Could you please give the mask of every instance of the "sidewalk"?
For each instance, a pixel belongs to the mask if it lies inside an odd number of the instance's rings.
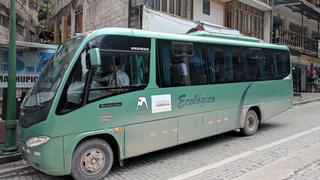
[[[271,163],[256,170],[250,172],[240,177],[234,180],[271,180],[269,179],[276,180],[293,180],[308,179],[313,180],[320,179],[320,143],[318,143],[294,153],[290,154],[287,156],[279,159]]]
[[[21,159],[20,153],[15,154],[11,155],[3,155],[3,156],[1,155],[2,151],[4,145],[0,143],[0,173],[1,171],[2,168],[1,168],[3,164],[16,161]]]
[[[320,101],[320,93],[295,93],[293,99],[293,105],[296,105],[303,104],[315,101]]]

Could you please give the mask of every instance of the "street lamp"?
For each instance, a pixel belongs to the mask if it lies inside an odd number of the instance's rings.
[[[18,152],[18,149],[16,143],[16,128],[17,124],[16,119],[16,2],[15,0],[11,0],[10,3],[10,18],[9,51],[9,60],[8,65],[9,63],[8,82],[7,98],[6,111],[6,127],[4,147],[2,150],[2,155],[7,155],[14,154]]]

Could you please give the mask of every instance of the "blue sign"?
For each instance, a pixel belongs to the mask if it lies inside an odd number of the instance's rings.
[[[56,49],[30,48],[21,48],[17,47],[16,59],[17,87],[24,88],[31,88],[38,78],[41,71],[44,65],[47,61],[51,59]],[[0,87],[7,87],[8,73],[8,68],[9,53],[8,48],[0,47]]]

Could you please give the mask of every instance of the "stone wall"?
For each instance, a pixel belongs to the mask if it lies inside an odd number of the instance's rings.
[[[56,0],[52,0],[53,5],[53,9],[51,15],[54,24],[55,38],[55,43],[59,44],[64,41],[71,36],[75,35],[76,16],[75,13],[80,9],[82,9],[83,16],[82,23],[82,29],[84,32],[101,28],[108,27],[128,27],[129,0],[71,0],[61,0],[63,1]]]
[[[88,31],[101,28],[108,27],[128,27],[128,14],[129,10],[128,9],[129,5],[128,4],[128,0],[121,0],[123,1],[115,0],[97,0],[93,1],[89,1],[87,4],[88,1],[84,1],[84,23],[83,21],[84,27],[84,31]]]
[[[38,18],[38,13],[36,9],[33,9],[29,7],[29,0],[18,0],[16,4],[17,24],[19,24],[20,30],[18,34],[18,25],[17,28],[17,40],[20,41],[32,41],[36,40],[37,29],[39,25]],[[3,22],[0,24],[0,39],[9,39],[9,13],[10,1],[6,0],[0,0],[0,14],[4,17],[6,17],[8,21],[6,25],[5,26]]]

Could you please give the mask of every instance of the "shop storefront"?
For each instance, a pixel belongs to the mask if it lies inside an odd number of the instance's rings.
[[[308,81],[308,72],[311,64],[312,62],[314,66],[318,75],[319,78],[320,76],[320,58],[308,56],[307,55],[295,56],[292,55],[290,58],[292,63],[292,72],[293,84],[293,88],[294,92],[306,92],[310,91],[310,85]]]

